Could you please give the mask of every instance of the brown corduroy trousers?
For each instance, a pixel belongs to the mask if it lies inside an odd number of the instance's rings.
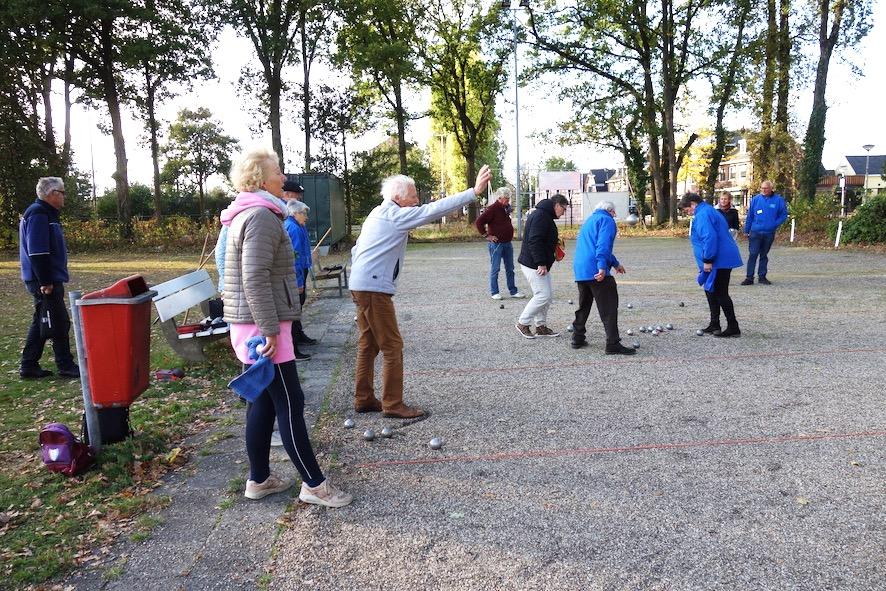
[[[402,405],[403,393],[403,341],[399,331],[392,295],[383,293],[362,291],[351,291],[352,298],[356,305],[357,324],[359,336],[357,351],[355,378],[355,405],[359,407],[371,404],[374,400],[374,363],[379,351],[383,353],[383,367],[382,382],[383,388],[382,405],[384,411],[392,410]]]

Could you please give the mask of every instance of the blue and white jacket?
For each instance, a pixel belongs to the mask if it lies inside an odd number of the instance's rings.
[[[744,226],[744,234],[757,233],[770,234],[775,233],[779,226],[787,220],[788,212],[784,199],[779,194],[773,194],[769,197],[759,194],[752,198],[748,209]]]
[[[461,193],[420,206],[410,207],[402,207],[390,200],[386,200],[380,205],[374,208],[363,223],[360,234],[352,251],[352,267],[349,279],[349,288],[354,291],[364,291],[395,294],[399,275],[403,267],[409,231],[431,222],[468,204],[476,198],[473,188]]]
[[[69,281],[66,244],[63,233],[58,210],[46,201],[38,199],[25,210],[19,225],[21,277],[26,282],[35,281],[40,285],[49,285],[55,283],[64,283]]]

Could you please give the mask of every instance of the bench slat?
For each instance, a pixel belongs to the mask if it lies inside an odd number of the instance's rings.
[[[215,286],[208,277],[205,281],[192,285],[185,289],[171,294],[159,300],[155,299],[154,303],[161,321],[165,321],[197,305],[206,300],[216,297],[217,291]]]
[[[200,269],[181,276],[152,287],[157,293],[153,301],[161,300],[172,294],[210,279],[208,272],[204,269]]]

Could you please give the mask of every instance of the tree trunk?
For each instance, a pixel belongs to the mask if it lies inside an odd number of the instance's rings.
[[[128,240],[132,237],[131,203],[129,192],[127,160],[120,108],[119,92],[114,74],[114,51],[112,35],[113,25],[113,19],[104,19],[101,24],[101,42],[102,62],[101,73],[104,97],[110,114],[116,161],[116,170],[114,177],[116,186],[118,218],[121,238]]]
[[[273,149],[278,156],[280,169],[285,170],[284,156],[282,143],[281,126],[281,91],[282,85],[281,74],[279,68],[275,67],[273,71],[267,72],[268,95],[269,107],[269,124],[271,128],[272,144]]]
[[[303,103],[303,124],[305,136],[305,172],[312,172],[311,143],[310,91],[310,64],[307,49],[308,41],[306,37],[306,18],[303,10],[299,19],[299,24],[301,43],[303,74],[303,91],[302,95]]]
[[[41,90],[44,114],[44,147],[49,167],[53,169],[59,166],[56,141],[55,141],[51,101],[51,86],[53,78],[54,68],[54,64],[50,63],[47,69],[43,74],[42,86]],[[56,172],[61,175],[61,170]]]
[[[347,235],[349,238],[352,234],[352,224],[353,224],[351,195],[346,143],[346,134],[344,130],[341,131],[342,139],[343,167],[343,172],[345,192],[346,215],[347,231]]]
[[[71,108],[72,104],[71,97],[71,89],[74,67],[74,56],[69,54],[65,59],[64,90],[65,117],[64,132],[64,141],[62,153],[62,159],[65,170],[70,170],[72,161],[71,148]]]
[[[804,153],[800,168],[799,189],[800,195],[810,201],[815,198],[815,191],[819,176],[819,168],[825,139],[824,134],[827,108],[825,96],[830,57],[837,42],[846,0],[837,0],[833,6],[834,21],[828,33],[828,22],[831,11],[829,0],[820,0],[819,44],[820,54],[817,66],[812,109],[804,141]]]
[[[775,117],[775,127],[782,132],[787,132],[788,126],[788,105],[790,89],[791,43],[789,24],[789,18],[791,6],[790,0],[780,0],[780,6],[779,25],[777,35],[777,59],[778,65],[777,88],[777,103]]]
[[[407,144],[405,138],[405,122],[406,116],[402,100],[402,87],[400,81],[396,80],[394,84],[395,108],[395,115],[397,127],[398,147],[398,153],[400,168],[400,174],[406,175],[408,170],[407,165]]]
[[[153,168],[154,200],[154,219],[160,220],[162,217],[161,190],[159,160],[158,123],[156,118],[155,107],[156,86],[153,81],[151,76],[149,64],[145,61],[144,66],[147,97],[146,102],[148,121],[148,126],[150,137],[150,145]]]
[[[476,181],[476,150],[472,150],[469,154],[465,156],[466,164],[466,187],[473,187]],[[477,215],[477,200],[475,199],[468,204],[468,223],[472,224],[476,221]]]

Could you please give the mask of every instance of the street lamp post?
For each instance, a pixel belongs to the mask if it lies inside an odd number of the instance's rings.
[[[522,204],[521,181],[521,172],[519,148],[520,141],[519,124],[519,103],[518,92],[519,86],[518,71],[518,21],[515,12],[521,8],[529,8],[529,0],[521,0],[516,8],[511,8],[511,0],[501,0],[500,5],[502,9],[510,10],[512,15],[514,66],[514,76],[515,82],[514,86],[515,124],[515,129],[516,141],[515,145],[516,173],[515,187],[517,226],[517,236],[522,237]]]
[[[870,150],[875,146],[871,144],[867,144],[862,146],[866,151],[865,175],[864,180],[864,192],[865,194],[864,199],[867,200],[868,196],[868,190],[867,185],[869,160]]]

